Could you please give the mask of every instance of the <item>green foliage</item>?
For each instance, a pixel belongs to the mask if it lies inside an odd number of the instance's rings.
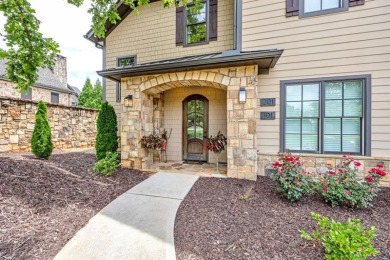
[[[299,157],[294,157],[287,153],[288,154],[279,154],[279,161],[273,163],[272,165],[276,172],[272,175],[272,179],[276,181],[278,187],[278,191],[287,199],[292,202],[298,201],[304,197],[314,192],[316,188],[316,184],[314,180],[310,174],[301,169],[301,165]]]
[[[79,99],[79,106],[83,107],[100,109],[100,108],[102,104],[102,85],[99,79],[96,81],[95,86],[91,86],[93,85],[88,77],[80,94]]]
[[[0,49],[0,58],[5,58],[7,61],[7,75],[10,80],[17,83],[18,90],[25,91],[30,87],[34,85],[38,78],[38,72],[39,68],[49,68],[53,66],[55,53],[59,53],[59,45],[50,38],[45,38],[39,31],[39,26],[40,22],[35,16],[35,11],[31,6],[28,0],[8,0],[4,1],[0,1],[0,10],[6,19],[4,30],[2,36],[8,49]],[[114,24],[121,19],[117,10],[117,0],[91,0],[91,6],[89,12],[92,16],[92,29],[97,38],[104,39],[106,32],[105,26],[107,22]],[[122,3],[128,5],[138,13],[138,8],[147,5],[150,0],[123,0]],[[188,0],[163,0],[162,2],[164,7],[168,8],[172,6],[177,6],[181,4],[186,5]],[[68,3],[80,7],[84,2],[84,0],[67,0]],[[201,0],[194,0],[196,5],[201,5]]]
[[[108,175],[112,174],[113,171],[120,166],[119,162],[118,161],[118,155],[117,153],[107,152],[105,157],[97,162],[94,166],[93,169],[93,171],[99,173],[103,175]]]
[[[307,240],[320,243],[325,248],[325,256],[327,260],[363,260],[370,256],[374,256],[380,253],[372,246],[372,241],[375,237],[376,228],[372,227],[368,230],[362,226],[359,219],[349,220],[343,223],[335,221],[315,213],[311,213],[312,218],[317,221],[319,228],[311,234],[305,231],[300,231],[301,237]]]
[[[322,195],[326,202],[330,203],[333,207],[342,205],[359,208],[365,208],[371,206],[371,203],[376,196],[380,185],[380,179],[386,175],[382,168],[382,165],[378,165],[377,167],[370,170],[369,175],[364,178],[360,177],[358,168],[361,166],[361,163],[348,156],[345,156],[340,167],[334,170],[329,170],[327,174],[323,178],[322,185],[323,183]]]
[[[37,156],[41,158],[47,158],[51,155],[53,148],[51,137],[51,131],[49,123],[47,116],[47,109],[46,105],[43,101],[39,101],[37,110],[36,115],[36,119],[34,128],[32,136],[31,143],[32,152]]]
[[[96,155],[98,160],[105,158],[107,152],[111,152],[113,153],[117,152],[118,147],[117,126],[117,118],[114,109],[108,102],[104,102],[99,113],[97,121],[97,126],[96,149]]]
[[[36,11],[30,7],[30,3],[26,0],[9,0],[0,2],[0,10],[6,18],[6,22],[4,27],[5,33],[2,35],[8,50],[0,49],[0,58],[5,58],[7,67],[7,75],[10,80],[17,83],[17,88],[21,91],[25,91],[37,81],[39,68],[53,67],[54,63],[54,55],[59,52],[59,45],[50,38],[44,38],[42,34],[38,31],[40,22],[34,15]]]

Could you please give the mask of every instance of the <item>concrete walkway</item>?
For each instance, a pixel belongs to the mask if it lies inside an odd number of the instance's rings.
[[[180,204],[198,178],[198,176],[172,173],[157,173],[128,191],[116,199],[90,220],[88,224],[75,235],[56,256],[54,260],[99,260],[103,259],[112,260],[132,259],[139,260],[167,260],[176,259],[174,244],[174,224],[176,213]]]

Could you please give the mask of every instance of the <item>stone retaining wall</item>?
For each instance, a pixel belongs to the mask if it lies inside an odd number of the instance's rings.
[[[48,108],[48,116],[52,132],[52,139],[54,148],[58,149],[79,148],[93,147],[95,145],[96,133],[96,123],[98,114],[98,110],[72,107],[60,105],[47,104]],[[30,150],[30,142],[35,122],[35,115],[37,108],[37,102],[27,101],[19,99],[9,98],[4,98],[0,97],[0,152],[17,152]]]
[[[300,156],[302,164],[303,169],[309,172],[325,173],[329,168],[333,168],[337,167],[341,165],[342,159],[342,155],[328,155],[298,154],[292,154],[295,156]],[[362,164],[359,168],[362,175],[366,175],[370,169],[374,167],[378,164],[383,164],[386,172],[389,173],[384,179],[383,177],[383,182],[386,186],[390,186],[390,158],[382,157],[352,156]],[[278,156],[274,154],[258,154],[258,175],[269,175],[272,171],[272,163],[278,160]]]

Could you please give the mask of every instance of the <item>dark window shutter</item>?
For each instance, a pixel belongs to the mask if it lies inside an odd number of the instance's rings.
[[[217,39],[218,15],[218,7],[217,9],[218,4],[218,0],[210,0],[209,5],[209,40],[212,41],[216,41]]]
[[[299,0],[286,0],[286,16],[288,17],[295,16],[299,15]]]
[[[349,6],[351,7],[360,5],[364,5],[365,4],[365,0],[349,0]]]
[[[183,45],[184,39],[184,27],[185,23],[184,18],[184,7],[181,6],[176,8],[176,45]]]

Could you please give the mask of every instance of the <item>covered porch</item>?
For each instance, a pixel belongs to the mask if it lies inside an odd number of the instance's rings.
[[[210,174],[214,171],[213,166],[216,160],[215,154],[207,150],[206,139],[211,135],[215,136],[219,131],[227,137],[227,145],[225,151],[219,155],[219,162],[226,166],[226,173],[227,177],[256,180],[257,172],[257,147],[256,132],[258,71],[273,67],[282,51],[268,51],[240,55],[199,57],[188,60],[165,61],[164,63],[135,65],[128,68],[118,68],[99,72],[102,76],[121,81],[122,91],[122,108],[120,122],[120,145],[122,166],[131,168],[148,169],[193,170]],[[144,149],[139,142],[142,137],[152,134],[160,136],[166,131],[169,137],[166,148],[166,159],[168,163],[164,165],[158,162],[152,152]],[[240,89],[245,91],[245,102],[239,102],[239,93]],[[205,64],[215,60],[215,64]],[[130,100],[131,105],[124,104]]]

